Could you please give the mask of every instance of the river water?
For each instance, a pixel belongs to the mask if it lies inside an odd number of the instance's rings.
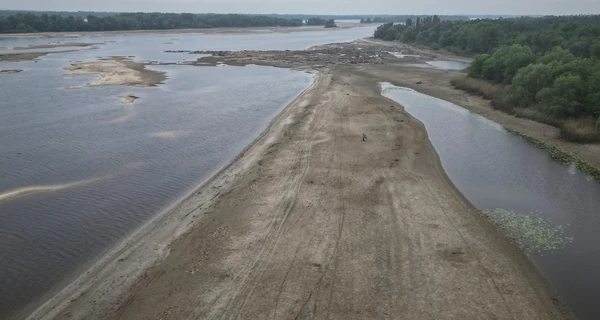
[[[507,132],[499,125],[454,104],[408,89],[395,87],[383,83],[383,95],[404,106],[407,111],[425,125],[430,139],[441,159],[444,169],[449,177],[466,198],[478,208],[484,210],[491,210],[499,208],[550,219],[555,224],[564,226],[566,234],[574,238],[565,248],[554,252],[528,253],[532,260],[580,319],[598,319],[600,308],[598,301],[600,294],[600,231],[600,184],[571,167],[566,167],[551,159],[546,152],[531,146],[520,138]]]
[[[435,68],[447,70],[460,71],[468,69],[469,63],[463,61],[445,60],[437,60],[435,61],[428,61],[427,64]]]
[[[94,260],[153,216],[193,189],[229,162],[263,130],[277,113],[313,82],[313,76],[303,72],[260,66],[234,67],[152,66],[153,69],[166,72],[168,77],[164,84],[154,88],[137,88],[118,86],[67,88],[87,84],[97,76],[68,76],[63,68],[76,61],[89,61],[108,56],[130,56],[137,61],[181,62],[194,59],[194,55],[165,53],[164,50],[200,50],[301,49],[320,44],[349,41],[372,35],[373,27],[352,29],[286,33],[224,35],[166,34],[113,35],[52,38],[0,38],[0,52],[15,52],[11,47],[58,42],[91,42],[100,44],[87,48],[38,49],[33,51],[77,50],[72,52],[50,54],[35,61],[12,63],[0,62],[0,69],[24,69],[21,73],[0,75],[0,300],[0,320],[29,305],[34,305],[53,294]],[[119,96],[130,92],[141,98],[131,105],[121,105]]]

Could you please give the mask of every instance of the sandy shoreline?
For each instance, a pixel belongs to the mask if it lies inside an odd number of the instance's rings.
[[[162,83],[167,79],[166,73],[154,70],[146,69],[146,64],[133,61],[125,57],[110,57],[101,59],[103,61],[93,61],[73,64],[65,69],[69,71],[69,73],[74,75],[95,74],[99,75],[99,78],[85,85],[89,87],[93,86],[122,85],[138,87],[154,87]]]
[[[421,123],[406,113],[401,106],[381,96],[377,83],[386,81],[457,103],[486,104],[451,88],[446,81],[459,73],[411,66],[431,58],[428,53],[401,46],[403,53],[423,55],[418,59],[399,59],[388,53],[388,45],[359,42],[345,45],[328,45],[313,51],[225,53],[217,59],[233,65],[257,64],[319,71],[315,84],[286,107],[260,136],[238,158],[203,185],[135,233],[62,292],[32,314],[28,319],[171,319],[224,317],[259,318],[399,318],[445,318],[480,319],[484,315],[500,319],[562,319],[572,317],[531,262],[505,238],[457,191],[445,173]],[[201,58],[200,63],[216,63],[217,58]]]
[[[285,128],[281,123],[284,118],[289,116],[291,106],[301,106],[304,93],[311,91],[320,80],[315,75],[315,81],[272,120],[266,129],[231,162],[202,183],[195,189],[179,200],[175,202],[94,263],[92,267],[42,305],[32,310],[20,313],[19,317],[24,316],[28,319],[51,319],[60,318],[67,314],[71,317],[75,314],[65,310],[76,302],[90,303],[89,307],[95,310],[97,306],[111,306],[119,303],[120,296],[137,281],[146,277],[145,273],[154,264],[165,258],[171,245],[192,228],[202,223],[204,211],[214,206],[215,200],[223,193],[228,193],[235,179],[258,161],[259,156],[270,146],[271,135],[280,135]]]

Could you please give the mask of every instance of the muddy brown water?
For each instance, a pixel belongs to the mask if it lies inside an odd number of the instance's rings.
[[[575,239],[564,248],[555,252],[529,253],[531,259],[572,310],[578,318],[591,320],[600,318],[600,305],[596,302],[600,294],[600,227],[600,184],[572,167],[564,166],[555,161],[545,152],[528,144],[520,138],[504,130],[500,125],[449,102],[419,93],[411,89],[395,87],[383,83],[383,95],[403,105],[408,112],[424,124],[448,176],[468,200],[481,210],[505,209],[550,219],[553,223],[564,226],[567,235]]]

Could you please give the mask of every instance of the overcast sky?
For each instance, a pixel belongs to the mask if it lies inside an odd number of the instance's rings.
[[[600,0],[420,0],[242,0],[0,0],[0,9],[63,11],[130,11],[191,12],[238,13],[291,13],[324,14],[556,14],[581,14],[600,13]]]

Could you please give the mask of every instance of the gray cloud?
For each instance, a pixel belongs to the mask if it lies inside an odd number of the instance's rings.
[[[327,14],[440,14],[579,14],[600,13],[600,0],[456,0],[452,1],[444,0],[371,0],[367,1],[363,0],[52,0],[0,0],[0,9],[38,10],[91,11],[149,11],[172,12],[259,13],[304,13]]]

